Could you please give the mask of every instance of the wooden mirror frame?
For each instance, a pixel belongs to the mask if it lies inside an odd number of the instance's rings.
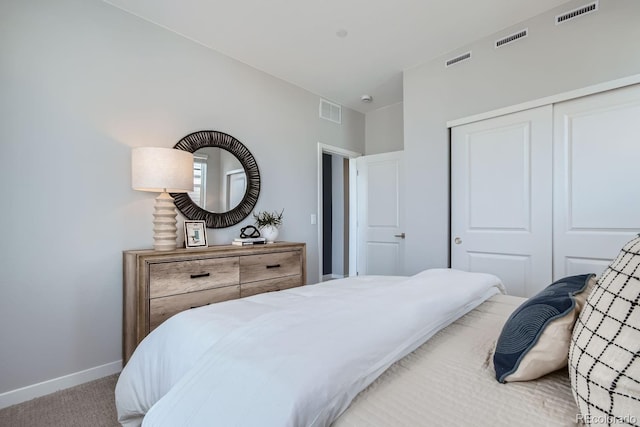
[[[187,193],[172,193],[176,206],[185,217],[190,220],[204,220],[207,228],[224,228],[232,226],[240,222],[252,212],[257,202],[260,191],[260,176],[258,166],[252,154],[242,143],[232,136],[225,133],[211,130],[205,130],[192,133],[182,138],[173,148],[193,153],[204,147],[219,147],[233,154],[240,162],[245,171],[247,178],[247,187],[242,201],[230,211],[218,213],[208,211],[195,204]]]

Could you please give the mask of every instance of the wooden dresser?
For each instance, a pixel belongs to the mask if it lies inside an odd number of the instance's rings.
[[[123,252],[124,271],[123,310],[123,363],[127,362],[136,347],[148,333],[174,314],[184,310],[223,301],[304,285],[306,281],[306,247],[304,243],[277,242],[272,244],[249,246],[214,246],[204,249],[178,249],[171,251],[135,250]]]

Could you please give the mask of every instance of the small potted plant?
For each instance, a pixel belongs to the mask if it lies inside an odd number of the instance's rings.
[[[272,212],[264,211],[258,212],[254,212],[253,215],[256,224],[260,230],[261,236],[265,238],[268,243],[273,243],[278,235],[278,227],[282,224],[283,210],[279,213],[276,211]]]

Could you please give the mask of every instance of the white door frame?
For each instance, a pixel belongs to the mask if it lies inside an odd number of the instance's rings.
[[[338,155],[350,159],[354,159],[363,155],[360,153],[329,145],[317,142],[317,182],[318,192],[317,217],[318,261],[318,283],[322,281],[323,249],[322,226],[323,228],[322,199],[323,192],[322,177],[322,153]],[[352,249],[353,241],[351,237],[354,231],[352,232],[351,224],[354,223],[356,211],[355,206],[355,195],[350,190],[349,211],[350,234],[349,245],[349,265],[351,270],[352,263],[355,263],[355,258],[352,258]],[[351,187],[351,178],[350,185]]]

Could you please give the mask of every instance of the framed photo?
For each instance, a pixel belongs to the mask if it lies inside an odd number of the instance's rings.
[[[201,220],[194,220],[192,221],[184,221],[185,247],[188,248],[205,248],[208,246],[207,239],[205,221]]]

